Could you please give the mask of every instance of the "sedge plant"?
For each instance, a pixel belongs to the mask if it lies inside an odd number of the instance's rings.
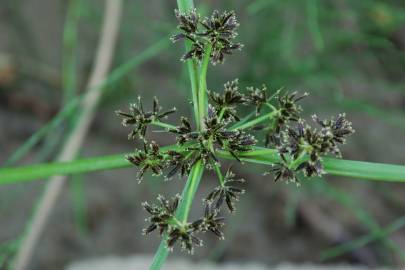
[[[144,147],[125,157],[128,161],[139,168],[138,180],[141,181],[145,172],[150,171],[156,176],[164,176],[168,181],[178,175],[188,178],[182,194],[169,198],[159,194],[155,203],[144,202],[142,205],[149,215],[147,219],[148,225],[143,231],[146,236],[156,230],[163,238],[150,269],[160,269],[170,251],[178,244],[182,250],[193,253],[195,247],[204,245],[199,234],[210,232],[222,240],[224,236],[222,229],[226,221],[221,215],[222,208],[227,208],[231,213],[235,212],[235,204],[245,191],[243,187],[244,179],[237,178],[230,168],[224,169],[220,158],[230,158],[241,164],[245,161],[254,161],[260,153],[266,153],[267,160],[271,166],[264,174],[272,174],[275,181],[293,182],[299,185],[301,178],[326,175],[324,158],[331,155],[341,158],[340,147],[354,131],[351,123],[343,113],[329,119],[322,120],[313,114],[312,120],[317,127],[312,126],[301,116],[303,109],[299,103],[309,94],[281,90],[269,91],[265,85],[258,88],[248,86],[244,92],[236,79],[225,83],[222,92],[207,89],[207,71],[210,64],[214,65],[224,63],[225,57],[241,50],[243,45],[235,41],[239,25],[234,12],[224,12],[214,11],[211,16],[203,18],[191,5],[182,5],[180,0],[179,10],[175,10],[179,32],[171,38],[173,42],[186,41],[187,52],[180,59],[189,66],[194,116],[193,122],[185,117],[180,117],[178,126],[166,123],[167,116],[175,113],[176,109],[163,110],[157,98],[153,99],[151,109],[145,109],[141,96],[136,103],[131,104],[128,112],[116,111],[122,119],[122,125],[131,127],[129,140],[140,139]],[[188,215],[196,192],[204,171],[216,173],[219,185],[207,194],[203,202],[203,215],[195,220],[189,220]],[[164,148],[145,137],[149,126],[156,126],[173,135],[177,143],[175,147]],[[251,108],[251,113],[244,116],[239,113],[246,110],[241,107]],[[257,138],[264,137],[263,144]]]
[[[223,166],[223,160],[232,160],[239,166],[249,163],[267,164],[263,174],[276,181],[299,184],[307,178],[323,176],[328,174],[382,181],[405,182],[405,166],[345,160],[341,159],[340,148],[355,131],[344,112],[328,119],[321,119],[314,114],[309,121],[302,117],[302,103],[308,97],[308,93],[280,90],[269,90],[265,85],[243,88],[237,79],[224,83],[222,91],[212,89],[207,86],[207,71],[210,65],[223,64],[227,57],[242,50],[243,45],[236,41],[239,24],[233,11],[214,11],[210,17],[202,17],[194,8],[192,0],[178,0],[178,9],[174,12],[179,24],[178,31],[171,39],[176,43],[185,41],[186,53],[180,58],[187,66],[191,83],[191,91],[193,114],[193,120],[180,116],[175,125],[167,122],[168,116],[176,113],[175,107],[164,111],[156,97],[148,105],[140,98],[125,111],[116,111],[117,115],[122,118],[122,125],[131,128],[128,139],[141,141],[143,147],[125,155],[118,155],[14,168],[0,168],[0,184],[26,181],[54,175],[83,173],[92,171],[127,167],[133,165],[139,168],[138,180],[142,181],[144,174],[150,171],[153,175],[164,177],[168,180],[178,177],[187,179],[183,191],[171,197],[159,195],[156,202],[146,202],[142,204],[148,215],[146,228],[142,231],[147,235],[156,232],[161,235],[162,240],[150,268],[159,270],[164,263],[170,251],[178,247],[186,252],[193,253],[195,248],[204,245],[200,235],[210,232],[223,241],[225,220],[222,214],[224,210],[235,213],[237,200],[245,191],[243,187],[245,180],[236,176],[232,168]],[[204,172],[216,174],[218,181],[217,187],[205,195],[201,209],[202,216],[194,220],[189,220],[189,213]],[[173,135],[174,145],[162,146],[146,137],[149,128],[156,128]]]

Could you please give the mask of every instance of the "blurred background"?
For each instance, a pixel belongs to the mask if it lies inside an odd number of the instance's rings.
[[[244,49],[227,58],[224,64],[209,68],[208,81],[209,89],[220,91],[224,82],[238,78],[242,86],[261,86],[264,82],[273,91],[281,87],[291,90],[308,91],[312,96],[302,103],[306,116],[316,113],[323,117],[346,111],[357,132],[342,149],[344,158],[377,162],[405,164],[405,2],[397,0],[332,0],[328,1],[314,0],[236,0],[212,1],[195,1],[201,13],[206,14],[215,9],[235,10],[241,24],[238,40],[245,45]],[[369,268],[384,266],[398,268],[405,266],[405,186],[400,184],[364,181],[328,176],[303,182],[301,187],[273,182],[271,177],[258,175],[267,169],[261,166],[242,166],[235,164],[234,170],[248,181],[236,214],[228,217],[225,242],[204,236],[207,248],[199,248],[193,257],[174,252],[173,257],[180,256],[194,261],[206,260],[220,264],[230,262],[253,262],[269,265],[284,263],[354,264]],[[57,157],[81,115],[77,110],[71,110],[61,116],[58,112],[73,99],[82,97],[92,68],[104,13],[104,0],[0,0],[0,165],[9,166],[49,162]],[[70,177],[35,250],[29,269],[63,269],[71,262],[110,255],[127,256],[154,253],[159,243],[158,236],[145,237],[141,235],[146,215],[139,204],[146,200],[151,201],[160,193],[170,196],[180,192],[185,182],[183,178],[168,182],[147,176],[141,185],[136,182],[136,168],[129,168]],[[114,113],[116,109],[124,109],[141,94],[145,106],[150,107],[153,95],[159,96],[163,107],[177,107],[180,115],[192,116],[187,68],[179,60],[185,48],[179,44],[172,45],[168,38],[177,24],[173,11],[177,1],[128,1],[124,4],[113,62],[97,111],[79,157],[97,156],[129,152],[140,145],[127,140],[128,129],[123,128]],[[10,262],[21,247],[21,241],[43,193],[46,181],[0,186],[0,268]],[[205,173],[191,216],[196,218],[201,211],[200,201],[218,183],[212,173]],[[151,132],[149,136],[162,145],[173,143],[173,137]],[[171,115],[169,122],[175,124],[177,117]]]

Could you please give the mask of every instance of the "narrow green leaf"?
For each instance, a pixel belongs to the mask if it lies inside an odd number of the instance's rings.
[[[347,211],[352,212],[357,220],[362,224],[364,228],[368,230],[371,234],[381,230],[379,223],[375,219],[367,210],[363,208],[352,194],[346,190],[341,190],[333,186],[327,181],[308,181],[305,186],[310,188],[313,193],[314,191],[316,196],[325,196],[332,200],[334,200],[341,205],[347,209]],[[385,247],[391,250],[396,253],[398,257],[403,261],[405,260],[405,253],[395,242],[390,239],[383,239],[382,241]]]
[[[68,162],[62,162],[41,164],[9,168],[0,168],[0,184],[7,184],[19,182],[24,182],[48,177],[54,175],[61,175],[83,173],[105,170],[130,167],[132,165],[124,159],[125,154],[118,154],[116,155],[104,156],[81,159]],[[405,182],[405,166],[388,164],[367,162],[332,158],[323,158],[325,170],[328,174],[370,180],[396,182]],[[242,161],[267,165],[271,165],[281,160],[280,159],[276,150],[257,147],[254,150],[241,154],[240,157]],[[234,160],[234,158],[229,152],[223,151],[217,151],[218,156],[222,158]],[[181,147],[174,145],[161,148],[165,150],[174,149],[180,150]]]

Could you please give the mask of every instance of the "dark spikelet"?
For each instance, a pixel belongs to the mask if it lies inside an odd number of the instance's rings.
[[[214,11],[210,17],[207,17],[202,20],[200,15],[194,9],[186,13],[182,13],[175,9],[175,14],[178,21],[178,29],[182,32],[172,36],[171,41],[176,42],[185,39],[187,39],[192,42],[192,49],[182,56],[180,60],[185,61],[189,59],[194,59],[198,61],[201,61],[208,44],[212,47],[210,58],[212,64],[223,63],[226,55],[231,55],[236,50],[242,50],[243,45],[239,43],[234,43],[233,41],[237,35],[237,29],[239,25],[237,22],[235,13],[226,11],[222,13]]]
[[[152,171],[154,175],[160,175],[163,173],[163,169],[167,167],[167,162],[164,155],[160,152],[160,148],[153,140],[149,145],[144,142],[144,151],[137,151],[132,155],[128,155],[126,158],[127,160],[136,166],[139,167],[140,171],[138,175],[138,181],[142,180],[144,173],[148,170]]]
[[[211,192],[206,196],[205,200],[207,203],[214,206],[214,209],[219,210],[225,201],[228,208],[231,213],[235,212],[235,208],[234,203],[239,200],[239,195],[243,194],[246,191],[234,185],[238,183],[242,183],[245,181],[242,179],[234,179],[235,175],[229,167],[224,178],[223,184],[217,187]]]
[[[130,112],[128,113],[120,111],[116,111],[117,115],[123,118],[122,123],[123,126],[135,126],[131,132],[128,136],[129,139],[135,139],[137,135],[142,139],[144,139],[147,129],[148,125],[149,125],[154,121],[158,121],[166,117],[170,114],[174,113],[177,110],[174,108],[167,111],[162,111],[162,108],[159,106],[158,99],[155,97],[153,101],[153,111],[144,111],[143,105],[140,97],[138,97],[138,102],[131,104],[129,108]]]

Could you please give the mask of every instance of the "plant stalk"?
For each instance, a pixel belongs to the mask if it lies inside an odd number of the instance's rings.
[[[205,113],[204,114],[205,108],[200,107],[201,102],[206,102],[201,100],[205,98],[206,94],[206,71],[208,64],[202,66],[202,70],[200,74],[200,84],[198,84],[197,65],[195,60],[189,60],[187,64],[191,81],[192,90],[193,106],[196,125],[198,130],[202,129],[202,123]],[[196,192],[204,170],[204,166],[201,160],[199,160],[193,165],[186,184],[182,193],[182,198],[176,212],[176,218],[184,224],[187,222],[189,212]],[[166,246],[166,235],[162,240],[149,269],[152,270],[159,270],[167,259],[169,250]],[[177,0],[178,7],[181,12],[186,12],[194,7],[193,0]],[[191,47],[190,41],[186,41],[186,48],[188,51]],[[205,93],[200,92],[201,88]],[[200,86],[202,82],[203,86]]]
[[[6,168],[0,168],[0,185],[31,181],[57,175],[68,175],[123,168],[127,168],[133,166],[124,157],[125,153],[115,155],[94,157],[81,159],[65,162],[58,162]],[[398,165],[349,160],[324,157],[322,159],[326,174],[370,180],[392,182],[405,182],[405,165]],[[280,160],[277,150],[260,147],[254,147],[252,151],[245,152],[240,154],[241,160],[247,162],[266,165],[272,165]],[[227,151],[217,150],[218,157],[225,159],[234,160],[234,157]],[[164,151],[171,150],[182,151],[183,147],[176,145],[172,145],[160,148]]]
[[[231,127],[230,129],[232,130],[236,130],[236,129],[240,130],[247,129],[253,127],[258,124],[271,118],[275,117],[279,112],[280,111],[276,110],[261,116],[252,120],[239,125],[237,124]]]
[[[198,67],[198,63],[193,59],[187,61],[187,67],[191,84],[192,99],[194,115],[196,125],[197,129],[200,129],[200,115],[198,106],[199,102],[198,92],[199,86]],[[192,0],[177,0],[178,8],[180,12],[187,12],[194,8],[194,4]],[[185,40],[185,45],[186,51],[192,50],[192,44],[190,40]]]
[[[207,96],[207,83],[206,81],[208,66],[210,62],[210,58],[212,49],[212,45],[211,44],[207,44],[205,48],[205,51],[203,59],[201,65],[200,77],[199,86],[198,97],[199,107],[200,129],[204,129],[204,122],[203,124],[204,119],[207,114],[208,105]]]

